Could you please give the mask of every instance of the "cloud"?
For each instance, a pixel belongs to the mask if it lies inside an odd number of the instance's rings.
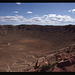
[[[67,11],[70,12],[74,13],[75,11],[75,9],[72,9]]]
[[[52,21],[65,22],[72,21],[73,19],[69,16],[65,15],[61,16],[63,15],[58,15],[54,14],[53,16],[53,14],[49,14],[48,19],[50,19]]]
[[[29,14],[33,12],[29,11],[28,11],[25,13],[29,13]]]
[[[65,15],[61,15],[51,14],[47,14],[49,15],[44,15],[40,17],[35,16],[35,17],[30,18],[26,18],[22,16],[18,15],[12,16],[0,16],[0,22],[6,22],[11,23],[12,22],[21,23],[28,24],[26,23],[31,24],[43,24],[43,25],[47,24],[45,25],[50,24],[48,25],[53,24],[66,24],[67,22],[67,24],[71,23],[75,23],[75,18],[74,20],[71,16]]]
[[[63,24],[68,23],[75,23],[75,19],[74,19],[67,15],[61,15],[51,14],[47,14],[49,15],[44,15],[40,17],[33,17],[29,20],[32,20],[30,21],[34,23],[47,24],[58,24],[65,23]]]
[[[34,17],[30,19],[37,22],[40,22],[42,20],[41,17]]]
[[[16,11],[14,11],[15,14],[16,12],[16,14],[20,12]]]
[[[68,12],[72,12],[72,10],[68,10]]]
[[[22,16],[17,15],[15,16],[0,16],[0,22],[21,22],[26,19]]]
[[[75,12],[75,9],[72,9],[72,12]]]
[[[20,2],[16,2],[16,4],[20,5],[21,3]]]

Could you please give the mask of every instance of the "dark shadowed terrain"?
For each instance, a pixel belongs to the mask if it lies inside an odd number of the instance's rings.
[[[39,57],[45,56],[49,54],[54,53],[61,49],[71,45],[74,44],[75,44],[75,26],[73,25],[57,26],[49,26],[33,25],[20,25],[16,26],[10,25],[0,25],[0,72],[24,72],[32,68],[33,68],[34,65],[36,61]]]

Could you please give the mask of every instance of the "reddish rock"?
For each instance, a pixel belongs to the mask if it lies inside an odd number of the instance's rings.
[[[56,65],[52,72],[64,72],[60,67],[59,69]]]
[[[42,64],[46,62],[46,61],[45,57],[41,57],[38,59],[38,63],[37,66],[41,66]]]
[[[69,60],[71,64],[75,64],[75,56],[72,56],[72,57],[67,60]]]
[[[61,54],[60,54],[56,56],[56,60],[60,60],[61,58]]]
[[[45,57],[40,57],[35,64],[34,68],[37,69],[37,68],[43,66],[41,65],[47,64],[47,59],[46,61]]]
[[[67,72],[75,72],[75,65],[70,65],[72,66],[65,66],[64,70]]]
[[[50,65],[49,69],[50,67],[49,71],[56,72],[75,72],[75,48],[68,47],[68,49],[63,50],[58,53],[54,54],[56,55],[52,54],[53,55],[47,55],[46,59],[45,57],[43,57],[39,58],[36,63],[35,66],[36,67],[32,70],[30,71],[35,72],[41,72],[40,69],[40,67],[44,65],[46,62],[46,64],[50,63]],[[54,64],[55,64],[54,66],[50,66]],[[46,67],[45,70],[47,70]],[[56,60],[57,60],[57,61],[56,62]]]
[[[70,61],[69,60],[65,60],[67,61],[59,62],[57,63],[57,67],[64,68],[62,67],[67,66],[71,65]]]

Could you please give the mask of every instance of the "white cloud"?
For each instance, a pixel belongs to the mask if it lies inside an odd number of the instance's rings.
[[[72,9],[72,12],[75,12],[75,9]]]
[[[67,11],[70,12],[74,13],[75,11],[75,9],[72,9]]]
[[[71,12],[71,10],[68,10],[68,12]]]
[[[26,13],[33,13],[31,11],[27,11]]]
[[[16,14],[20,12],[16,11],[14,11],[15,14],[16,12]]]
[[[16,4],[20,5],[21,3],[20,2],[16,2]]]
[[[32,19],[32,20],[37,22],[42,20],[41,19],[40,17],[34,17],[30,19]]]
[[[0,22],[21,22],[25,20],[26,19],[22,16],[17,15],[15,16],[0,16]]]
[[[61,16],[63,15],[50,14],[47,16],[47,20],[54,21],[62,22],[66,22],[71,21],[71,23],[73,19],[69,16],[65,15]]]
[[[40,17],[36,17],[38,16],[30,18],[26,18],[22,16],[18,15],[14,16],[0,16],[0,22],[9,22],[7,23],[11,22],[9,23],[14,22],[18,23],[22,23],[26,24],[24,23],[33,24],[64,24],[69,23],[67,24],[71,23],[75,23],[75,18],[74,20],[71,16],[65,15],[61,15],[51,14],[47,14],[49,15],[44,15]]]

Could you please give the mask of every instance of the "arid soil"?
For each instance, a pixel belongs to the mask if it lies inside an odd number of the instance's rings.
[[[49,55],[50,57],[53,53],[53,55],[62,49],[69,46],[73,44],[75,44],[75,26],[73,25],[57,26],[49,26],[33,25],[20,25],[16,26],[10,25],[0,25],[0,72],[29,72],[29,70],[34,69],[35,65],[35,64],[40,57],[45,57]]]

